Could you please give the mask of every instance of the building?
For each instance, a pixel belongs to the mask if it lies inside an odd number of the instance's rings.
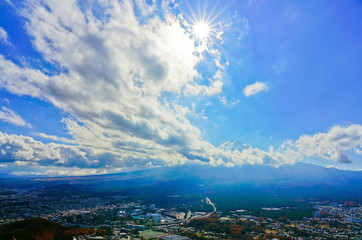
[[[140,230],[141,231],[146,230],[146,227],[143,225],[128,224],[127,223],[127,228],[132,229]]]
[[[170,236],[161,237],[161,239],[166,240],[189,240],[189,238],[183,236],[175,235],[168,235]]]

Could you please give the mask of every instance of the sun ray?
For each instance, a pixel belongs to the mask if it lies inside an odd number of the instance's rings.
[[[227,4],[220,10],[216,13],[215,14],[211,14],[208,16],[213,17],[209,20],[208,21],[210,22],[214,22],[226,9],[230,6],[230,2],[229,4]]]
[[[214,13],[218,5],[219,1],[217,1],[216,5],[215,3],[212,9],[208,15],[208,16],[205,21],[208,22],[212,22],[210,18],[214,16]]]

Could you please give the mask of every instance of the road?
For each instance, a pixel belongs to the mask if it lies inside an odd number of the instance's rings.
[[[210,199],[207,197],[206,198],[206,203],[212,206],[214,210],[214,211],[208,214],[208,216],[209,216],[217,211],[216,207],[215,207],[214,203],[212,203]]]
[[[205,215],[201,216],[192,216],[191,212],[189,211],[186,218],[181,220],[177,220],[172,222],[166,223],[159,223],[158,226],[169,226],[183,223],[187,223],[188,222],[192,219],[194,219],[208,217],[216,212],[217,210],[214,203],[207,197],[206,198],[206,203],[212,206],[213,207],[213,211]]]

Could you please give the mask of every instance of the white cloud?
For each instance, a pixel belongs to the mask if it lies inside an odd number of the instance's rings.
[[[86,152],[78,150],[77,147],[62,145],[51,143],[47,144],[37,141],[30,137],[14,135],[15,134],[8,134],[0,132],[0,138],[1,158],[3,162],[26,162],[35,163],[40,162],[47,161],[46,165],[53,161],[64,164],[64,163],[69,160],[65,158],[73,159],[78,158],[82,158],[85,162],[89,161],[85,158]]]
[[[33,134],[42,138],[51,140],[59,142],[67,143],[72,144],[76,144],[77,142],[73,140],[63,137],[53,136],[55,135],[50,135],[43,133],[35,133]]]
[[[283,164],[289,164],[301,161],[306,157],[314,157],[326,159],[332,162],[349,163],[346,151],[353,151],[359,155],[362,148],[362,125],[355,124],[344,127],[340,126],[335,126],[325,133],[319,133],[312,135],[304,135],[294,141],[287,141],[277,149],[270,147],[267,151],[243,144],[241,148],[226,148],[222,146],[217,148],[206,142],[193,149],[180,149],[176,152],[171,148],[153,148],[151,143],[147,148],[147,143],[127,140],[126,144],[114,141],[112,136],[99,135],[98,129],[89,129],[85,126],[81,126],[71,120],[66,119],[68,127],[85,139],[78,139],[79,145],[69,145],[53,143],[45,144],[30,137],[20,136],[12,134],[0,133],[0,164],[6,166],[7,171],[17,174],[68,175],[79,175],[109,173],[131,168],[140,168],[150,166],[157,166],[179,164],[189,161],[193,161],[205,164],[231,166],[247,164],[265,164],[277,166]]]
[[[36,166],[36,170],[34,167],[33,169],[28,167],[26,170],[22,171],[14,171],[12,174],[20,176],[27,175],[35,175],[56,176],[76,176],[95,175],[111,173],[123,171],[122,170],[121,168],[90,168],[68,167],[58,167],[50,166],[48,167]]]
[[[20,12],[27,20],[26,30],[33,39],[34,47],[45,59],[62,70],[59,74],[51,74],[26,66],[20,66],[0,55],[0,84],[13,94],[30,96],[50,102],[70,115],[64,122],[74,141],[47,135],[43,133],[38,136],[60,142],[76,144],[81,148],[98,155],[110,155],[113,160],[108,166],[140,166],[151,161],[156,165],[173,165],[196,159],[200,152],[211,150],[213,146],[202,140],[200,130],[191,124],[180,106],[176,103],[160,97],[164,93],[180,96],[184,94],[206,96],[221,93],[223,84],[220,71],[213,73],[214,77],[205,84],[200,84],[199,79],[203,77],[197,72],[196,67],[199,62],[204,60],[203,55],[195,51],[195,43],[188,32],[181,26],[179,19],[165,9],[162,21],[156,14],[146,18],[140,24],[134,12],[134,7],[131,1],[99,1],[97,6],[94,0],[84,3],[81,10],[76,1],[70,0],[61,3],[57,1],[29,1],[28,7]],[[143,1],[137,1],[138,8],[146,14],[150,14],[148,7],[142,8]],[[98,16],[91,14],[96,6]],[[67,151],[61,162],[66,162]]]
[[[312,135],[302,135],[298,140],[286,143],[288,150],[298,152],[302,155],[299,157],[314,157],[326,159],[333,162],[348,163],[352,162],[352,159],[348,156],[347,151],[353,151],[357,154],[361,155],[362,145],[362,125],[356,124],[352,124],[346,127],[337,125],[331,128],[328,132],[324,133],[319,133]]]
[[[0,42],[1,42],[8,45],[12,45],[9,40],[8,37],[8,35],[6,31],[0,26]]]
[[[22,117],[12,110],[7,108],[4,106],[3,106],[0,111],[0,120],[11,123],[18,126],[22,126],[31,127],[31,125],[25,121]]]
[[[156,5],[156,1],[154,0],[150,1],[149,5],[146,1],[147,0],[135,0],[136,5],[138,9],[141,13],[144,16],[148,16],[156,11],[157,7]]]
[[[298,161],[302,161],[307,157],[311,157],[325,159],[331,162],[337,162],[347,164],[353,162],[347,152],[353,152],[358,155],[362,155],[362,125],[356,124],[352,124],[347,126],[335,126],[325,133],[317,133],[313,135],[303,135],[298,139],[294,141],[290,140],[283,143],[279,148],[275,149],[271,147],[266,151],[251,146],[247,146],[237,149],[232,149],[232,151],[227,151],[223,146],[218,147],[222,150],[225,157],[223,161],[225,162],[229,162],[235,165],[248,163],[249,164],[269,164],[273,165],[288,164],[294,163]]]
[[[256,83],[246,86],[243,90],[244,95],[247,97],[255,95],[260,92],[264,91],[268,91],[269,89],[269,88],[266,83],[260,82],[254,82]]]
[[[238,99],[228,100],[227,99],[225,96],[219,96],[219,99],[224,106],[231,107],[236,105],[240,103],[240,101]]]
[[[327,165],[326,168],[332,168],[339,169],[339,168],[333,165]]]
[[[99,152],[96,148],[76,145],[70,145],[54,143],[45,144],[30,137],[0,132],[0,161],[2,164],[6,163],[9,167],[15,165],[20,166],[33,167],[35,172],[37,167],[47,168],[49,167],[62,169],[67,168],[83,168],[92,169],[101,168],[119,169],[133,167],[141,167],[147,164],[151,163],[156,166],[158,165],[157,160],[150,157],[142,159],[139,154],[139,159],[132,158],[132,155],[120,147],[119,151]]]

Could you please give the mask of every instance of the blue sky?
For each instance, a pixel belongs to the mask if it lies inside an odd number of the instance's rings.
[[[303,161],[325,166],[356,170],[362,169],[362,60],[362,3],[358,1],[209,1],[81,1],[9,1],[0,2],[0,173],[58,175],[100,174],[138,168],[193,163],[231,166],[246,164],[271,164],[276,166]],[[237,148],[230,148],[230,144],[221,145],[231,140]],[[207,29],[201,35],[200,21]]]

